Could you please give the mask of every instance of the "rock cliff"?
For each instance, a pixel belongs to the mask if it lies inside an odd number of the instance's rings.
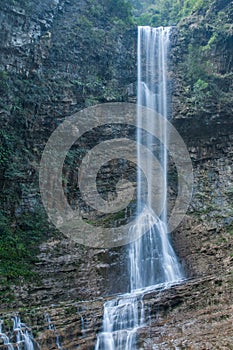
[[[57,349],[55,336],[59,335],[63,349],[93,349],[96,333],[101,328],[103,296],[127,291],[127,277],[126,247],[111,249],[88,249],[65,238],[50,225],[42,209],[38,186],[38,167],[43,148],[52,131],[68,116],[84,108],[98,103],[124,101],[135,102],[136,60],[136,29],[130,18],[108,7],[106,1],[31,1],[2,1],[0,41],[1,141],[0,152],[1,204],[3,217],[10,217],[6,225],[2,218],[1,231],[6,234],[23,238],[17,245],[18,264],[15,272],[7,265],[2,268],[1,293],[1,312],[4,319],[9,320],[14,313],[20,311],[22,319],[31,326],[36,339],[43,349]],[[173,107],[173,123],[185,141],[193,163],[194,175],[193,198],[185,219],[172,235],[172,240],[187,276],[193,279],[168,291],[145,295],[145,302],[152,315],[147,327],[138,332],[138,347],[144,349],[231,349],[232,345],[232,254],[233,221],[232,202],[233,195],[232,154],[233,128],[231,115],[233,99],[232,78],[232,2],[224,0],[215,0],[205,12],[197,11],[179,24],[172,34],[172,52],[171,83]],[[46,312],[50,314],[57,331],[49,330],[45,317]],[[25,241],[29,252],[27,255],[20,245]],[[101,133],[95,137],[100,139],[105,136]],[[33,275],[27,273],[29,264]]]
[[[1,195],[3,219],[7,216],[11,218],[3,228],[5,233],[11,227],[11,235],[21,235],[21,230],[26,232],[21,242],[29,252],[23,258],[19,256],[14,270],[9,267],[10,263],[3,267],[2,306],[8,303],[25,304],[38,304],[71,298],[85,299],[103,293],[116,292],[124,289],[124,268],[120,262],[124,260],[124,249],[119,249],[112,252],[88,250],[69,241],[47,224],[47,218],[42,208],[38,185],[38,172],[40,159],[44,146],[52,132],[65,117],[93,104],[129,100],[136,80],[136,28],[131,25],[131,20],[125,15],[127,9],[111,11],[106,1],[97,2],[85,1],[23,2],[15,2],[3,3],[1,17],[1,96],[1,135],[2,147],[0,151],[1,157]],[[27,269],[32,267],[36,275],[32,279],[27,273]],[[112,276],[119,276],[118,282],[112,290]],[[94,137],[98,141],[102,133],[101,129]],[[18,273],[23,278],[19,286]],[[24,277],[31,280],[26,286]],[[87,142],[93,142],[93,133]],[[37,228],[39,220],[43,227]],[[82,149],[86,147],[84,139]],[[38,251],[38,241],[41,245]]]

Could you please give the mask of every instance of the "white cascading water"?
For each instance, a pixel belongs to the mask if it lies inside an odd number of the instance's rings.
[[[45,320],[47,324],[47,326],[49,330],[54,332],[55,340],[55,342],[57,349],[62,350],[62,346],[60,340],[59,333],[58,333],[55,325],[52,321],[50,315],[47,313],[45,313],[44,318],[45,316]]]
[[[136,330],[144,324],[144,307],[141,294],[130,293],[121,296],[121,297],[111,300],[105,303],[104,308],[103,327],[103,331],[97,337],[97,342],[94,350],[112,350],[135,349],[135,342]]]
[[[138,147],[144,142],[147,148],[153,152],[156,142],[153,138],[154,131],[158,130],[161,137],[164,141],[164,145],[160,146],[158,156],[163,172],[163,181],[160,185],[163,193],[161,207],[163,207],[163,211],[159,219],[152,211],[152,182],[158,180],[152,177],[152,166],[149,159],[147,166],[147,185],[148,189],[147,202],[147,214],[144,219],[151,228],[148,233],[135,242],[130,247],[130,264],[131,290],[142,288],[161,283],[170,283],[181,279],[182,277],[178,261],[167,234],[167,156],[168,134],[166,128],[166,123],[161,123],[161,119],[155,117],[153,124],[148,126],[153,133],[143,135],[142,130],[144,123],[143,117],[140,106],[144,106],[155,111],[167,119],[169,106],[168,100],[167,77],[167,64],[169,45],[170,27],[165,27],[153,28],[147,27],[138,27],[138,86],[137,103],[138,107],[137,118],[137,137]],[[143,203],[143,198],[145,197],[141,172],[142,171],[138,171],[137,178],[137,204],[138,212],[142,211]],[[140,225],[135,225],[131,230],[140,230]],[[140,152],[138,152],[138,162],[140,165]]]
[[[0,320],[0,339],[4,340],[3,341],[3,343],[6,349],[9,350],[14,350],[14,348],[10,341],[9,337],[4,333],[2,329],[3,322],[4,321]]]
[[[34,350],[34,346],[33,339],[31,332],[28,326],[24,323],[22,323],[19,316],[15,316],[14,319],[14,323],[13,330],[16,336],[16,341],[17,349],[20,350]]]
[[[39,349],[39,346],[34,339],[30,329],[25,323],[22,323],[19,316],[15,316],[13,319],[13,328],[11,336],[12,337],[12,341],[10,341],[10,338],[4,333],[2,329],[3,322],[4,321],[0,320],[0,337],[3,341],[5,347],[9,350],[14,350],[16,346],[17,350],[32,350]]]
[[[157,180],[152,177],[151,165],[148,158],[147,173],[147,197],[146,212],[142,222],[131,227],[131,230],[140,230],[144,224],[151,229],[144,235],[136,241],[130,244],[129,251],[130,279],[130,293],[122,295],[116,299],[106,302],[104,306],[103,331],[98,334],[95,350],[136,350],[136,333],[138,328],[144,325],[146,320],[143,299],[143,295],[150,286],[164,288],[182,280],[183,276],[175,253],[169,240],[167,232],[167,149],[168,137],[164,122],[162,126],[155,117],[154,124],[149,126],[152,132],[151,134],[146,134],[141,131],[144,121],[140,112],[140,106],[145,106],[161,114],[164,118],[168,117],[167,68],[170,28],[166,27],[153,28],[147,27],[138,27],[138,94],[137,98],[138,112],[138,121],[137,136],[138,148],[143,142],[153,153],[155,141],[151,135],[156,128],[163,137],[164,145],[160,145],[158,157],[163,171],[163,181],[162,185],[163,199],[163,211],[159,219],[152,210],[151,200],[152,182]],[[139,214],[145,206],[145,191],[140,170],[138,170],[137,183],[137,209]],[[140,158],[137,163],[140,164]]]

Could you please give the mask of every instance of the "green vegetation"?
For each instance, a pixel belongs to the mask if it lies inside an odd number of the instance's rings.
[[[59,234],[48,223],[48,219],[42,208],[38,185],[38,169],[41,155],[44,146],[52,131],[63,118],[87,106],[102,102],[123,100],[122,94],[126,95],[124,83],[117,81],[119,74],[118,67],[121,63],[116,63],[116,56],[119,57],[119,47],[128,50],[124,34],[132,25],[132,15],[130,2],[125,0],[88,0],[88,6],[79,6],[80,14],[61,26],[54,23],[52,40],[48,40],[42,35],[39,47],[36,41],[22,48],[22,67],[18,68],[17,63],[5,69],[3,60],[0,72],[0,108],[1,112],[0,129],[0,263],[0,299],[9,302],[13,299],[13,292],[9,292],[10,287],[17,283],[28,281],[35,277],[36,256],[39,251],[39,245],[44,241]],[[0,0],[4,12],[11,6],[16,6],[16,11],[20,13],[27,13],[30,9],[36,15],[35,10],[44,10],[49,5],[49,1],[45,3],[41,2],[37,4],[31,0],[12,0],[6,1]],[[127,52],[127,57],[122,63],[124,72],[131,70],[134,63],[131,58],[132,54]],[[30,16],[25,16],[26,25],[31,23]],[[15,58],[15,52],[11,50],[11,58]],[[77,103],[71,104],[69,99],[73,99]],[[62,67],[57,68],[56,64],[62,63]]]
[[[7,285],[23,280],[29,280],[35,277],[33,270],[39,245],[42,241],[46,240],[56,231],[49,226],[46,214],[42,211],[37,186],[35,182],[37,177],[32,162],[38,163],[38,152],[33,144],[32,133],[35,120],[35,111],[36,107],[42,100],[43,85],[40,86],[38,81],[22,78],[18,75],[7,74],[4,70],[0,75],[2,79],[0,88],[5,88],[5,95],[2,94],[0,104],[2,109],[6,114],[8,118],[2,118],[3,127],[0,130],[0,201],[1,205],[0,212],[0,281],[2,286]],[[9,300],[13,297],[9,291],[1,290],[1,298],[5,300]],[[22,203],[22,196],[27,196],[29,202],[31,198],[33,202],[26,204]],[[29,197],[33,193],[34,198]]]
[[[163,26],[177,26],[179,42],[176,43],[178,53],[177,58],[181,61],[178,65],[178,69],[181,73],[181,78],[184,89],[184,94],[180,97],[180,101],[184,103],[183,109],[191,116],[202,111],[207,111],[211,108],[217,110],[221,110],[223,105],[229,104],[229,90],[231,89],[232,75],[232,64],[233,60],[232,53],[233,34],[232,15],[232,4],[230,0],[224,1],[212,0],[131,0],[134,10],[135,22],[139,25],[149,25],[154,27]]]
[[[13,221],[2,211],[0,211],[0,266],[1,284],[9,283],[17,281],[21,278],[28,280],[35,277],[35,273],[33,271],[33,266],[37,260],[36,255],[38,252],[38,247],[41,242],[48,237],[48,232],[52,230],[50,229],[45,216],[46,215],[39,211],[32,213],[24,213]]]
[[[195,107],[204,107],[206,99],[207,98],[205,97],[209,95],[208,88],[208,83],[201,79],[199,79],[194,83],[193,88],[193,96],[192,98],[195,104]]]
[[[64,311],[65,315],[66,316],[68,317],[72,315],[77,315],[77,307],[75,305],[71,305],[71,306],[66,307]]]
[[[106,9],[106,13],[109,13],[114,19],[114,17],[120,19],[124,21],[130,21],[132,17],[132,7],[129,1],[123,0],[103,0],[105,11]]]
[[[1,234],[0,247],[0,268],[1,276],[6,278],[6,280],[10,280],[20,277],[18,276],[24,277],[30,275],[30,273],[28,270],[28,264],[31,262],[26,245],[26,243],[23,239],[22,231],[15,233],[11,226],[9,220],[0,212],[0,230]]]
[[[202,6],[188,18],[180,22],[177,27],[179,34],[179,41],[177,44],[179,48],[179,52],[181,57],[178,68],[184,89],[184,104],[188,105],[188,112],[185,106],[185,108],[189,115],[196,115],[202,111],[214,113],[218,110],[226,109],[228,105],[230,110],[232,76],[232,64],[233,60],[232,53],[232,48],[233,32],[231,2],[229,1],[221,2],[217,1],[213,1],[209,3],[208,7]]]
[[[179,41],[175,49],[179,51],[176,55],[179,61],[176,65],[176,72],[181,88],[180,99],[183,104],[185,117],[189,114],[195,115],[208,108],[208,103],[214,105],[214,111],[221,111],[222,104],[228,104],[232,82],[232,46],[233,28],[230,1],[225,1],[225,8],[218,9],[216,0],[88,0],[88,6],[80,8],[80,14],[61,26],[59,20],[55,21],[50,44],[44,44],[42,39],[35,46],[26,60],[26,70],[18,73],[4,70],[0,71],[0,102],[1,116],[0,139],[0,200],[1,204],[0,219],[0,272],[2,285],[8,286],[21,280],[30,280],[35,276],[33,271],[39,244],[58,233],[48,225],[46,214],[38,209],[40,205],[38,183],[38,165],[43,147],[51,132],[64,117],[93,104],[111,101],[123,101],[127,99],[125,86],[136,77],[135,66],[135,52],[131,52],[127,46],[127,42],[133,42],[133,15],[135,24],[156,26],[177,25]],[[127,222],[128,214],[125,210],[88,222],[94,226],[100,225],[106,227]],[[1,6],[16,5],[24,11],[36,4],[29,0],[0,0]],[[29,208],[23,208],[22,201],[23,195],[29,195],[33,192],[36,198]],[[211,214],[216,208],[210,205],[194,213],[199,216]],[[0,295],[10,302],[12,294],[2,288]],[[66,160],[67,167],[72,165],[74,155],[71,151]],[[229,201],[233,199],[233,191],[231,188],[227,194]],[[177,175],[175,171],[168,176],[175,182]],[[80,158],[85,150],[79,147]],[[232,225],[227,232],[232,236]],[[74,192],[70,190],[67,197],[72,196]],[[129,41],[124,39],[129,35]],[[22,61],[24,53],[22,46]]]
[[[5,168],[7,165],[9,161],[11,153],[12,146],[11,141],[11,136],[3,129],[1,129],[0,132],[0,163],[1,169]],[[0,173],[1,175],[1,170]]]
[[[233,225],[230,225],[226,227],[226,232],[230,235],[232,236],[233,234]]]
[[[136,21],[139,25],[164,26],[169,25],[175,25],[182,19],[188,16],[193,12],[201,9],[202,10],[208,7],[212,0],[146,0],[142,1],[136,0],[132,0],[135,9],[135,13]]]
[[[121,20],[123,25],[126,23],[132,23],[132,6],[130,1],[126,0],[100,0],[98,1],[94,0],[90,0],[88,5],[89,5],[88,9],[89,13],[89,19],[93,18],[101,20],[101,22],[107,22],[110,18],[112,23],[116,20]]]
[[[108,228],[109,227],[114,227],[118,226],[123,223],[125,224],[127,221],[127,210],[125,209],[116,213],[110,214],[108,214],[102,217],[98,218],[95,219],[97,220],[86,220],[87,223],[93,226],[99,226]]]

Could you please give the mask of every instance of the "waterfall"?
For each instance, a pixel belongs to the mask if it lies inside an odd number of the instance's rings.
[[[161,123],[161,118],[156,118],[156,114],[152,125],[149,126],[152,132],[151,134],[143,135],[142,129],[144,125],[143,115],[140,107],[144,106],[153,110],[161,115],[166,119],[168,118],[169,108],[167,73],[167,66],[169,46],[170,27],[165,27],[154,28],[148,27],[138,27],[138,51],[137,49],[138,63],[137,116],[137,133],[138,149],[143,142],[152,153],[156,147],[156,140],[153,139],[154,130],[157,130],[164,142],[162,145],[157,146],[158,155],[163,173],[163,181],[160,185],[162,191],[161,206],[163,210],[159,219],[152,210],[152,182],[158,180],[152,177],[152,166],[149,158],[147,161],[147,181],[148,195],[146,207],[147,207],[147,213],[143,219],[151,227],[149,232],[133,243],[131,245],[129,250],[130,268],[130,276],[131,290],[142,288],[153,285],[163,283],[172,283],[182,279],[182,275],[176,255],[169,240],[167,232],[167,152],[169,136],[166,127],[166,123]],[[145,191],[142,185],[142,175],[139,168],[137,176],[137,209],[139,214],[145,204]],[[136,224],[130,229],[135,230],[140,230],[141,225]],[[138,162],[140,165],[140,153],[138,150]]]
[[[0,320],[0,339],[4,340],[3,341],[3,343],[7,349],[8,350],[14,350],[14,348],[12,344],[11,345],[10,340],[8,336],[3,332],[2,327],[3,322],[4,321]]]
[[[160,123],[156,118],[156,112],[168,119],[169,109],[167,74],[167,64],[169,44],[170,27],[162,28],[138,27],[138,61],[137,126],[137,139],[138,149],[142,143],[152,152],[156,150],[163,174],[163,181],[160,185],[162,194],[161,204],[163,209],[161,215],[157,216],[152,209],[152,182],[158,180],[152,177],[152,167],[150,159],[147,159],[147,192],[143,183],[143,177],[139,168],[137,176],[137,211],[139,215],[144,208],[145,216],[130,229],[139,231],[138,240],[130,244],[129,253],[130,287],[131,293],[123,295],[113,300],[106,302],[104,306],[103,331],[98,335],[95,350],[136,350],[136,335],[137,329],[145,324],[146,320],[143,299],[143,295],[150,285],[154,288],[165,288],[182,280],[183,276],[175,253],[169,240],[167,232],[167,165],[168,161],[167,148],[169,138],[166,128],[166,123]],[[152,133],[145,134],[142,130],[144,123],[141,107],[142,105],[155,111],[155,119],[149,127]],[[159,143],[153,136],[155,128],[162,137],[163,145],[155,146]],[[140,231],[143,226],[151,227],[145,235],[141,236]],[[138,164],[140,164],[140,152],[138,151]]]
[[[97,339],[96,349],[112,350],[119,349],[133,349],[135,345],[135,340],[136,330],[144,324],[144,307],[142,299],[142,295],[137,295],[132,293],[126,295],[122,298],[118,298],[109,301],[105,303],[104,308],[103,328],[104,332],[100,333]]]
[[[30,329],[26,324],[21,322],[21,320],[19,316],[14,316],[13,321],[13,329],[11,337],[13,339],[11,342],[9,337],[4,333],[2,329],[3,322],[4,321],[0,320],[0,338],[2,339],[5,346],[8,350],[14,350],[16,346],[16,350],[32,350],[39,349],[39,346],[34,339]]]
[[[47,313],[45,313],[44,316],[45,320],[47,324],[47,326],[49,330],[54,332],[55,340],[55,342],[57,349],[62,350],[62,345],[61,345],[59,333],[58,333],[55,325],[51,319],[50,315]]]
[[[148,194],[147,205],[147,215],[143,218],[151,228],[147,234],[143,236],[135,242],[131,244],[129,251],[130,264],[131,290],[162,283],[169,283],[180,280],[182,276],[177,258],[167,234],[167,152],[169,136],[166,129],[166,123],[161,123],[160,118],[155,118],[153,124],[149,126],[152,132],[156,129],[164,140],[164,144],[160,145],[158,157],[163,171],[163,181],[160,185],[163,196],[161,196],[163,211],[159,219],[152,210],[152,182],[158,180],[152,177],[152,167],[149,158],[147,166],[148,171],[147,180]],[[153,28],[147,27],[138,27],[138,78],[137,101],[137,133],[138,149],[143,141],[147,148],[153,152],[156,145],[156,141],[151,134],[143,135],[142,129],[144,124],[143,116],[140,106],[144,106],[153,110],[167,119],[169,110],[167,85],[167,64],[169,44],[170,27],[165,27]],[[140,170],[138,170],[137,179],[137,209],[139,214],[144,204],[144,189],[142,185],[142,175]],[[131,228],[133,230],[140,230],[140,225],[136,225]],[[138,159],[140,156],[140,152],[138,152]],[[140,165],[140,158],[138,162]]]

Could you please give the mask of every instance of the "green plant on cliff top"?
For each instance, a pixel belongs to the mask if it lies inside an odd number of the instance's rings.
[[[130,3],[129,1],[121,0],[103,0],[103,2],[107,12],[111,14],[112,17],[115,17],[127,22],[127,21],[131,21],[131,17],[132,11],[131,13],[132,8]]]
[[[182,19],[190,15],[194,11],[206,8],[211,2],[211,0],[149,0],[145,0],[140,2],[136,0],[131,0],[134,6],[136,19],[137,23],[141,25],[163,26],[170,25],[175,25]]]

